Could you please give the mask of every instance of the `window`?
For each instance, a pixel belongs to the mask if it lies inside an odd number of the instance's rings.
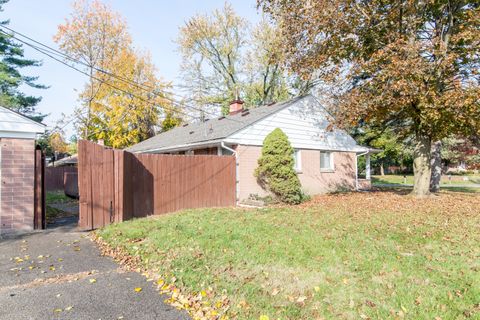
[[[333,161],[333,156],[331,152],[323,151],[321,151],[320,154],[320,169],[323,171],[332,171],[334,170]]]
[[[294,167],[295,171],[300,172],[301,170],[301,155],[300,150],[294,150]]]

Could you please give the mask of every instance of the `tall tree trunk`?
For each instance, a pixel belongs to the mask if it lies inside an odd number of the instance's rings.
[[[437,141],[432,144],[431,153],[431,172],[430,191],[435,193],[440,191],[440,183],[442,171],[441,164],[441,151],[442,143],[439,139],[439,141]]]
[[[417,134],[416,139],[413,156],[414,156],[413,166],[414,172],[414,183],[413,194],[419,197],[426,196],[430,194],[431,163],[431,139],[427,136]]]
[[[380,175],[383,176],[385,175],[384,169],[384,165],[382,161],[380,164]]]

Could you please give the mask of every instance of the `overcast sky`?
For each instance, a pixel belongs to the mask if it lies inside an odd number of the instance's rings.
[[[189,18],[197,13],[207,13],[216,8],[221,8],[224,4],[224,0],[105,0],[113,9],[121,13],[126,19],[136,48],[149,50],[158,71],[158,76],[168,81],[177,82],[180,63],[180,58],[174,41],[177,37],[179,28]],[[54,125],[62,113],[71,114],[77,103],[77,90],[81,89],[86,81],[86,77],[67,67],[27,47],[25,47],[26,57],[42,60],[43,66],[36,68],[31,68],[25,73],[40,76],[39,83],[51,86],[45,90],[33,90],[27,87],[24,91],[29,94],[39,95],[44,98],[38,106],[39,112],[51,114],[43,121],[48,125]],[[0,20],[10,19],[9,27],[34,39],[58,49],[52,38],[58,27],[71,12],[71,1],[65,0],[11,0],[4,7],[4,11],[0,13]],[[256,9],[256,0],[237,0],[231,2],[237,14],[253,22],[258,22],[259,16]],[[74,134],[70,125],[66,131],[67,135]]]

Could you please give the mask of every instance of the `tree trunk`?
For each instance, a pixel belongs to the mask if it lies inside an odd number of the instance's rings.
[[[442,143],[439,139],[439,141],[437,141],[432,144],[431,153],[431,172],[430,191],[436,193],[440,191],[440,183],[442,171],[441,164],[441,151]]]
[[[380,175],[383,176],[385,175],[383,162],[381,162],[380,165]]]
[[[429,137],[421,135],[417,135],[413,154],[414,158],[413,164],[414,174],[414,181],[413,194],[419,197],[426,196],[430,194],[431,163],[431,140]]]

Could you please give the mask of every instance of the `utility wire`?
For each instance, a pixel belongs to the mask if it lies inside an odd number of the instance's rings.
[[[21,39],[1,30],[0,31],[46,55],[53,59],[62,63],[90,77],[90,75],[63,62],[52,56],[53,55],[61,56],[63,58],[71,61],[75,63],[83,65],[96,71],[102,73],[136,87],[142,90],[147,91],[161,98],[169,101],[178,107],[186,107],[214,117],[218,117],[218,115],[203,110],[168,97],[168,94],[174,95],[185,99],[185,98],[175,93],[169,92],[165,90],[166,94],[165,95],[161,95],[151,90],[157,90],[159,89],[145,84],[140,84],[131,80],[94,66],[92,66],[84,62],[70,56],[58,50],[36,40],[26,35],[16,31],[4,25],[0,25],[0,28],[3,28],[20,36],[47,49],[45,49],[32,45]],[[226,118],[229,120],[239,122],[238,120]]]
[[[97,81],[101,83],[111,87],[114,89],[130,95],[140,100],[149,104],[154,104],[158,105],[158,103],[153,103],[126,90],[117,87],[95,76],[92,76],[85,72],[57,58],[40,48],[27,42],[17,38],[13,37],[15,39],[30,47],[39,52],[64,65]],[[176,113],[180,113],[190,117],[190,115],[182,111],[169,108],[162,106],[171,112]],[[1,30],[0,31],[8,36],[12,36],[7,33]]]

